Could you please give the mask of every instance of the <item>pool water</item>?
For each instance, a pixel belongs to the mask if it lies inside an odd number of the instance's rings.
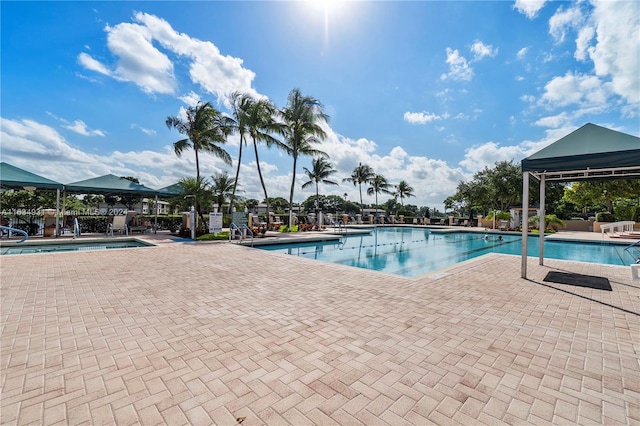
[[[496,234],[488,234],[488,240],[483,239],[483,234],[467,232],[443,233],[436,233],[427,228],[390,227],[392,228],[376,228],[369,234],[346,236],[337,241],[261,246],[261,249],[335,263],[363,268],[409,277],[416,276],[489,253],[521,255],[522,239],[520,235],[503,235],[501,242]],[[625,249],[628,245],[615,244],[545,240],[544,255],[548,258],[614,265],[628,265],[635,262],[635,253]],[[528,255],[537,257],[539,252],[539,238],[535,236],[528,239]]]
[[[0,255],[11,255],[60,252],[104,250],[111,249],[134,248],[147,247],[152,245],[138,240],[122,240],[120,241],[103,241],[81,242],[53,243],[38,243],[32,244],[24,243],[0,248]]]

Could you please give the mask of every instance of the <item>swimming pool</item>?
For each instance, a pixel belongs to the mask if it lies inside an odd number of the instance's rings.
[[[8,246],[4,246],[0,247],[0,255],[17,255],[24,254],[47,253],[65,252],[74,251],[86,251],[131,248],[149,247],[153,245],[139,240],[126,240],[110,241],[96,240],[94,241],[84,241],[82,242],[72,241],[53,243],[44,243],[40,242],[34,243],[24,243]]]
[[[260,246],[261,249],[351,266],[374,270],[409,277],[416,276],[489,253],[520,255],[522,248],[522,238],[518,235],[502,235],[503,240],[499,242],[497,234],[489,234],[489,240],[483,239],[483,234],[469,232],[439,233],[433,232],[427,228],[392,227],[373,229],[370,234],[345,236],[339,241]],[[626,245],[615,244],[545,240],[545,258],[549,258],[615,265],[628,265],[635,262],[634,253],[624,250]],[[528,238],[528,256],[537,256],[539,252],[539,240],[536,236]]]

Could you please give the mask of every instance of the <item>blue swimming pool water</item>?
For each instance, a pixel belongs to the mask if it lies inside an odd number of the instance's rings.
[[[263,246],[259,248],[266,250],[368,269],[409,277],[419,275],[489,253],[496,253],[520,255],[522,248],[520,235],[502,235],[503,241],[497,240],[498,235],[489,234],[489,240],[482,239],[482,234],[466,232],[444,233],[436,233],[427,228],[391,227],[393,228],[375,228],[370,234],[346,236],[339,241]],[[625,245],[613,244],[545,240],[545,258],[549,258],[615,265],[628,265],[635,262],[632,252],[624,250]],[[538,237],[529,237],[528,242],[528,256],[537,256],[539,251]]]
[[[0,255],[13,255],[24,254],[47,253],[78,251],[88,251],[114,249],[147,247],[152,245],[138,240],[121,240],[119,241],[104,241],[82,242],[50,243],[30,244],[24,243],[0,248]]]

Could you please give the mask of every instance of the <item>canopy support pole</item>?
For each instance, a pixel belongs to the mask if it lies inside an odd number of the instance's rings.
[[[540,177],[540,205],[539,228],[539,265],[544,265],[544,242],[546,221],[545,204],[546,175],[542,174]]]
[[[521,265],[521,277],[525,279],[527,278],[527,266],[528,222],[529,193],[529,172],[525,171],[523,173],[523,182],[522,211],[522,222],[521,226],[522,230],[522,242]]]
[[[155,217],[154,234],[158,233],[157,232],[158,224],[158,211],[159,207],[158,202],[158,196],[156,193],[155,198]]]
[[[60,213],[60,188],[56,189],[56,237],[59,237],[60,235],[59,215]],[[44,235],[44,230],[43,233]]]

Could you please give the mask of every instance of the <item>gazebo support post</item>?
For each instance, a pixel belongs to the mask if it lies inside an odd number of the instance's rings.
[[[528,170],[523,172],[523,177],[522,216],[522,243],[521,266],[521,277],[525,279],[527,278],[527,261],[528,229],[528,218],[529,196],[529,174]]]
[[[546,175],[542,174],[540,177],[540,205],[539,228],[539,265],[544,265],[544,245],[545,227],[546,223],[545,218],[545,199]]]
[[[56,227],[55,234],[56,238],[60,236],[60,232],[59,221],[58,217],[60,212],[60,189],[56,189]],[[44,229],[43,231],[43,236],[44,234]],[[64,208],[64,203],[63,206]]]
[[[158,233],[157,232],[158,226],[158,208],[159,210],[158,201],[158,196],[156,193],[155,198],[155,217],[154,234]]]

